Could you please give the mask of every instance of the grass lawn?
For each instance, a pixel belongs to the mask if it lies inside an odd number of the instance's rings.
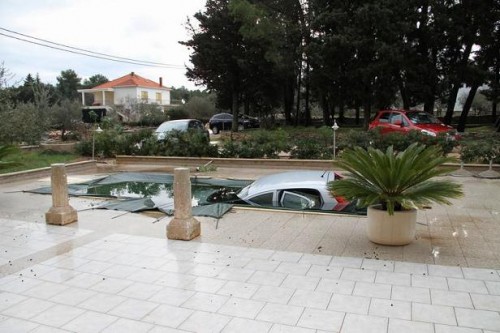
[[[0,173],[7,173],[47,167],[54,163],[66,163],[75,162],[81,159],[80,155],[70,153],[47,151],[22,151],[15,155],[9,157],[4,160],[5,162],[10,161],[21,163],[21,165],[9,167],[4,169],[0,169]]]

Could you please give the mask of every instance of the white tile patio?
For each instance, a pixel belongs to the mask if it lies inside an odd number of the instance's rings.
[[[468,200],[479,194],[481,199],[459,201],[450,208],[438,207],[422,212],[416,241],[405,247],[383,247],[367,242],[363,234],[364,220],[358,217],[339,217],[270,212],[244,211],[228,214],[216,224],[212,218],[202,218],[202,237],[190,242],[173,241],[165,239],[165,228],[168,218],[156,222],[156,217],[121,212],[88,210],[89,199],[71,199],[71,204],[79,210],[79,223],[66,226],[47,226],[41,213],[50,207],[50,197],[16,193],[0,208],[0,332],[149,332],[220,332],[313,333],[352,332],[487,333],[500,332],[500,215],[497,210],[500,181],[464,179]],[[23,200],[34,205],[33,210],[26,210]]]
[[[157,331],[218,332],[447,332],[473,332],[500,331],[500,298],[496,279],[500,278],[498,270],[459,268],[449,270],[424,264],[414,273],[398,273],[399,262],[392,262],[388,265],[376,265],[371,261],[361,259],[360,268],[353,268],[352,261],[333,257],[323,260],[318,254],[313,262],[337,263],[331,268],[341,273],[339,279],[307,275],[309,270],[317,271],[312,264],[301,262],[298,254],[287,256],[279,252],[273,253],[266,249],[252,249],[251,256],[265,258],[256,266],[232,267],[224,261],[208,268],[210,277],[198,276],[199,272],[207,272],[207,266],[195,262],[199,254],[230,253],[233,246],[212,244],[208,246],[195,242],[189,243],[123,234],[112,234],[88,242],[72,250],[32,264],[0,279],[0,331],[10,332],[13,326],[18,331],[91,332],[153,332]],[[185,273],[166,271],[162,269],[164,265],[138,267],[133,263],[108,266],[112,259],[125,253],[135,252],[139,249],[155,249],[165,254],[171,268],[174,264],[190,264],[195,268]],[[144,262],[153,262],[159,259],[153,251],[138,251]],[[250,252],[236,248],[233,260],[244,259]],[[137,282],[137,269],[145,276],[155,276],[145,282]],[[95,251],[102,251],[102,243],[108,243],[105,256],[95,256]],[[180,251],[186,255],[177,260],[167,254]],[[291,262],[301,269],[284,270]],[[89,266],[102,268],[88,274]],[[93,251],[77,251],[84,248]]]

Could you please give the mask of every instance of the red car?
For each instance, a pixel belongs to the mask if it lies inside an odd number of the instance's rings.
[[[373,121],[369,125],[369,130],[379,128],[382,134],[394,132],[407,133],[412,130],[417,130],[427,135],[435,137],[440,133],[448,134],[453,138],[457,138],[457,134],[453,127],[443,123],[433,115],[423,111],[395,110],[382,110],[377,113]]]

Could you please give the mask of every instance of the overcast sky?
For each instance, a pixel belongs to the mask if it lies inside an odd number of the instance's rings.
[[[172,65],[176,68],[149,67],[98,59],[56,50],[21,41],[0,35],[0,62],[14,77],[9,83],[21,82],[30,72],[33,76],[38,73],[43,82],[55,84],[56,78],[62,70],[73,69],[83,80],[95,74],[102,74],[111,80],[133,72],[156,82],[162,76],[164,85],[177,88],[184,86],[190,89],[202,89],[197,87],[185,77],[185,65],[189,65],[189,50],[177,42],[189,39],[185,26],[187,18],[204,9],[205,0],[136,0],[0,0],[0,28],[11,30],[16,32],[57,43],[101,53],[128,58]],[[13,34],[0,29],[0,33],[27,39],[26,37]]]

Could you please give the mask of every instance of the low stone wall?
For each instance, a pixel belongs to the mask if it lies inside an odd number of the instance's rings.
[[[41,150],[50,151],[63,152],[67,152],[71,153],[75,151],[75,147],[76,143],[74,142],[70,142],[72,143],[44,143],[40,144],[40,148]]]
[[[51,167],[46,167],[37,169],[8,173],[4,174],[0,174],[0,184],[30,179],[36,179],[44,177],[47,177],[51,175]],[[97,171],[96,161],[83,161],[81,162],[70,163],[66,164],[66,174],[87,174],[96,173]]]
[[[118,168],[121,165],[140,165],[172,167],[183,167],[194,168],[202,166],[208,163],[216,167],[249,168],[266,168],[289,169],[313,169],[322,170],[334,168],[335,163],[331,160],[308,160],[286,159],[254,159],[232,158],[220,158],[176,157],[148,156],[130,156],[120,155],[116,157],[116,164]]]
[[[118,155],[114,161],[108,161],[101,163],[94,161],[86,161],[66,164],[66,168],[67,174],[88,174],[118,172],[127,170],[130,171],[130,167],[138,171],[167,172],[173,172],[176,167],[187,167],[194,172],[197,168],[209,163],[215,167],[232,168],[281,169],[304,169],[323,170],[332,169],[337,170],[341,169],[331,160],[306,160],[284,159],[248,159],[214,158],[178,157],[142,156],[138,156]],[[29,179],[34,179],[51,176],[51,167],[37,169],[4,174],[0,174],[0,184]],[[465,169],[472,172],[477,173],[488,170],[489,165],[479,164],[466,164]],[[445,166],[453,170],[459,170],[460,164],[449,164]],[[493,169],[500,173],[500,165],[494,164]]]
[[[163,168],[183,167],[194,168],[202,166],[208,163],[216,167],[239,168],[260,168],[293,169],[313,169],[317,170],[334,169],[340,169],[333,160],[310,160],[288,159],[247,159],[235,158],[175,157],[151,156],[136,156],[120,155],[116,157],[116,165],[118,169],[122,166],[126,165],[139,167],[144,166]],[[464,167],[471,172],[480,172],[488,170],[489,165],[485,164],[468,164]],[[459,169],[461,164],[455,163],[444,165],[451,169]],[[494,163],[493,170],[500,172],[500,165]]]

